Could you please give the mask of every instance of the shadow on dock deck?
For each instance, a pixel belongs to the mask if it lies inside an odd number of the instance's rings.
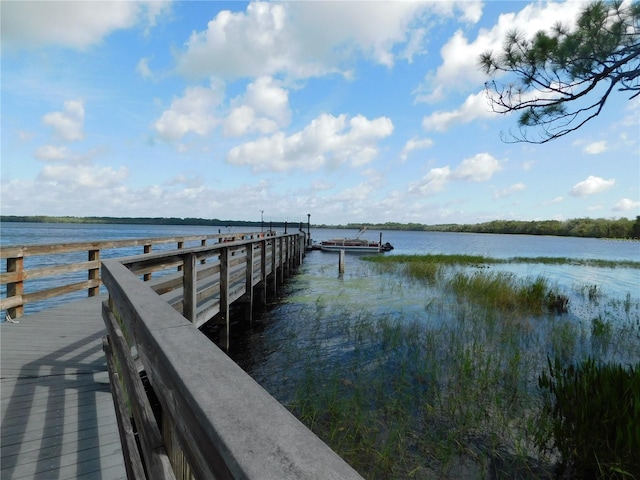
[[[4,323],[0,325],[1,407],[2,420],[0,446],[2,479],[40,478],[45,479],[77,478],[106,480],[126,478],[119,436],[110,389],[105,357],[101,340],[105,330],[101,314],[101,303],[105,297],[93,297],[86,300],[71,303],[20,318],[18,324]]]

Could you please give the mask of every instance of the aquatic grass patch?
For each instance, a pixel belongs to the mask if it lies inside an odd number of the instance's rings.
[[[313,285],[313,293],[298,294],[281,306],[294,314],[285,321],[280,310],[273,312],[282,333],[269,348],[271,360],[279,362],[276,375],[267,372],[262,375],[265,387],[366,478],[379,479],[434,478],[552,478],[556,453],[538,452],[534,435],[543,400],[537,381],[549,358],[557,358],[566,365],[594,352],[605,361],[635,359],[640,348],[640,326],[637,300],[601,301],[602,318],[611,324],[610,336],[594,336],[592,312],[581,321],[574,313],[557,315],[546,307],[545,291],[561,295],[543,276],[522,279],[510,274],[496,282],[503,274],[478,264],[438,266],[432,281],[413,275],[400,264],[389,263],[387,267],[360,270],[352,277],[335,278],[333,269]],[[517,297],[517,290],[523,291],[519,304],[536,303],[535,308],[498,307],[500,302],[479,299],[493,284],[497,295]],[[461,292],[456,292],[449,283],[460,273]],[[593,338],[607,339],[607,349],[598,350]],[[586,303],[592,311],[597,306],[581,295],[577,300]]]
[[[544,277],[538,277],[534,279],[519,279],[515,274],[507,272],[495,272],[477,271],[470,274],[463,271],[458,271],[453,274],[447,282],[447,286],[459,297],[477,304],[502,311],[540,314],[547,309],[550,289],[548,282]]]
[[[423,280],[430,284],[440,282],[457,294],[459,298],[481,305],[505,311],[524,313],[541,314],[545,310],[561,313],[567,313],[569,305],[569,297],[551,287],[546,277],[527,278],[523,279],[512,273],[500,271],[490,271],[484,267],[492,263],[509,263],[505,260],[473,255],[398,255],[383,257],[367,257],[367,259],[383,266],[385,271],[390,271],[390,266],[397,265],[397,270],[415,279]],[[472,267],[470,274],[467,269],[450,271],[456,266]],[[449,274],[443,270],[448,266]]]
[[[397,255],[385,255],[367,256],[363,257],[364,260],[381,265],[387,265],[408,263],[430,263],[442,265],[480,265],[494,263],[503,263],[503,260],[477,255],[455,254],[436,254],[416,255],[399,254]]]
[[[356,316],[342,318],[341,322],[353,344],[350,360],[305,369],[305,378],[299,383],[289,407],[323,439],[367,478],[408,478],[410,471],[416,479],[428,474],[439,477],[449,471],[461,456],[474,455],[473,465],[481,478],[499,458],[509,458],[509,464],[525,468],[531,463],[529,439],[521,434],[532,421],[533,401],[526,379],[532,378],[537,360],[521,350],[518,328],[508,323],[491,322],[492,334],[487,336],[486,312],[481,308],[459,303],[453,324],[427,326],[425,322],[359,312]],[[327,358],[321,351],[323,345],[317,344],[305,353],[309,365],[319,358]]]
[[[605,318],[599,317],[595,317],[592,321],[592,336],[602,338],[610,338],[612,334],[613,327],[611,321]]]
[[[526,263],[535,264],[558,265],[567,265],[582,266],[604,268],[629,268],[636,269],[640,268],[640,261],[624,260],[587,259],[578,259],[566,257],[513,257],[506,260],[505,263]]]
[[[539,376],[539,387],[545,393],[544,405],[536,438],[541,450],[552,447],[558,450],[561,456],[561,475],[566,469],[570,478],[588,478],[599,479],[622,478],[634,479],[640,475],[640,373],[640,362],[633,365],[603,364],[589,357],[577,363],[565,364],[557,359],[548,361],[548,369]]]
[[[457,316],[462,317],[451,324],[428,329],[423,322],[411,322],[363,313],[340,320],[348,332],[352,345],[351,356],[324,363],[329,357],[323,353],[325,343],[308,344],[303,356],[308,365],[289,407],[335,450],[367,478],[440,478],[454,474],[460,461],[474,472],[472,478],[490,477],[489,471],[497,478],[513,478],[514,471],[535,473],[535,478],[552,478],[552,464],[546,456],[534,454],[533,428],[540,405],[533,380],[540,371],[543,354],[549,349],[543,344],[525,351],[521,348],[523,336],[528,336],[530,344],[536,342],[535,332],[522,322],[487,321],[480,307],[461,306]],[[566,322],[557,321],[552,327],[560,340],[551,350],[560,357],[572,359],[576,352],[577,331]]]
[[[528,264],[562,265],[587,266],[605,268],[625,268],[640,269],[640,261],[624,260],[580,259],[565,257],[520,257],[500,258],[477,255],[455,254],[428,254],[424,255],[397,255],[371,256],[364,257],[362,258],[380,265],[390,265],[396,263],[435,263],[443,265],[484,266],[495,264],[523,263]]]

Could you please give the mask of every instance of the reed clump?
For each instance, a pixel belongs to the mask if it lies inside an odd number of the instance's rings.
[[[539,429],[536,434],[536,439],[541,448],[556,448],[561,456],[559,474],[567,478],[601,479],[631,479],[640,477],[640,377],[640,365],[602,364],[591,357],[578,362],[565,365],[558,359],[548,361],[548,369],[539,376],[539,385],[545,394]]]
[[[501,258],[489,257],[478,255],[456,254],[428,254],[424,255],[395,255],[368,257],[367,260],[383,265],[417,262],[436,263],[444,265],[463,265],[467,266],[480,265],[503,264],[534,264],[586,266],[604,268],[631,268],[635,269],[640,268],[640,261],[623,260],[586,259],[580,258],[558,257],[519,257]]]
[[[378,276],[362,273],[337,281],[326,280],[327,292],[312,296],[294,295],[285,307],[295,312],[295,320],[282,327],[277,345],[268,348],[272,361],[282,359],[275,376],[272,369],[267,376],[275,384],[269,390],[367,479],[500,478],[552,478],[560,449],[548,438],[545,444],[551,451],[540,449],[541,413],[546,395],[537,382],[550,357],[566,365],[594,351],[624,359],[635,358],[640,347],[640,321],[637,302],[627,299],[616,307],[628,320],[621,326],[609,317],[582,323],[567,315],[568,298],[543,277],[521,279],[511,274],[486,268],[483,257],[468,256],[390,257],[376,262]]]
[[[448,281],[448,285],[458,297],[482,306],[505,312],[524,312],[536,314],[541,314],[548,306],[547,302],[550,298],[549,294],[551,290],[547,280],[542,277],[521,280],[514,273],[479,271],[469,274],[463,271],[454,273]]]
[[[501,478],[510,478],[514,471],[536,471],[547,477],[551,469],[534,457],[532,440],[526,432],[534,421],[534,400],[528,380],[535,373],[536,357],[523,352],[513,324],[499,324],[477,315],[479,310],[462,306],[454,325],[430,328],[420,321],[407,321],[389,316],[358,315],[357,319],[344,317],[342,330],[350,337],[348,353],[327,364],[321,343],[310,343],[304,357],[304,372],[288,405],[291,410],[366,478],[441,478],[446,475],[458,476],[460,459],[474,459],[465,468],[470,478],[481,478],[491,475]],[[319,338],[326,338],[328,331],[319,331]]]

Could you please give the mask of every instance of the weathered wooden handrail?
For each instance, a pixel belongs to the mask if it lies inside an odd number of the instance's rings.
[[[274,293],[293,267],[301,263],[304,252],[304,235],[257,236],[257,238],[219,243],[212,246],[196,247],[168,252],[158,252],[145,255],[118,259],[122,264],[138,275],[161,270],[178,267],[178,272],[151,280],[151,287],[168,303],[199,327],[220,313],[220,321],[223,326],[220,344],[223,348],[228,348],[229,306],[241,297],[245,298],[250,316],[254,305],[254,287],[260,283],[259,299],[264,303],[267,293],[267,277],[270,276],[270,283]]]
[[[102,262],[102,278],[109,294],[109,300],[103,303],[103,316],[109,335],[104,344],[109,362],[114,391],[120,399],[116,406],[127,470],[131,478],[151,478],[244,479],[276,480],[295,479],[362,479],[358,474],[253,380],[225,354],[199,331],[196,325],[200,307],[208,298],[198,298],[198,293],[206,290],[212,278],[217,282],[219,315],[228,319],[228,309],[234,284],[251,296],[255,285],[264,292],[268,278],[275,285],[282,282],[282,275],[301,261],[304,250],[304,235],[284,235],[265,239],[254,239]],[[181,284],[184,316],[168,302],[159,283],[141,281],[140,273],[159,266],[183,264]],[[141,377],[148,379],[147,391],[152,390],[160,405],[155,408],[148,399]],[[133,424],[137,430],[141,455],[136,446]]]
[[[6,260],[6,272],[0,273],[0,285],[6,285],[6,298],[0,299],[0,310],[6,310],[8,315],[14,319],[22,316],[26,305],[84,290],[91,296],[98,295],[101,283],[100,276],[100,264],[101,252],[136,247],[143,247],[143,253],[151,253],[154,246],[174,244],[180,249],[188,243],[197,243],[201,246],[207,245],[207,241],[226,242],[238,239],[265,237],[273,236],[272,232],[256,233],[232,233],[121,240],[86,242],[77,242],[61,244],[40,244],[17,246],[8,246],[0,248],[0,259]],[[24,285],[30,281],[79,272],[86,271],[86,280],[80,282],[78,278],[57,279],[55,287],[27,292]],[[29,269],[25,267],[25,260],[33,257],[45,257],[53,263],[59,260],[58,264]],[[62,257],[69,253],[87,252],[87,261],[70,262]],[[151,272],[145,272],[144,280],[151,280]]]

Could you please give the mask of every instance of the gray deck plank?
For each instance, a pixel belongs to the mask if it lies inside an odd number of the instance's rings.
[[[101,339],[105,332],[101,314],[102,296],[73,302],[20,318],[18,324],[4,323],[0,324],[1,410],[2,420],[0,441],[1,461],[0,479],[38,478],[47,479],[66,479],[77,478],[105,480],[124,479],[126,475],[106,370],[106,360],[102,351]]]

